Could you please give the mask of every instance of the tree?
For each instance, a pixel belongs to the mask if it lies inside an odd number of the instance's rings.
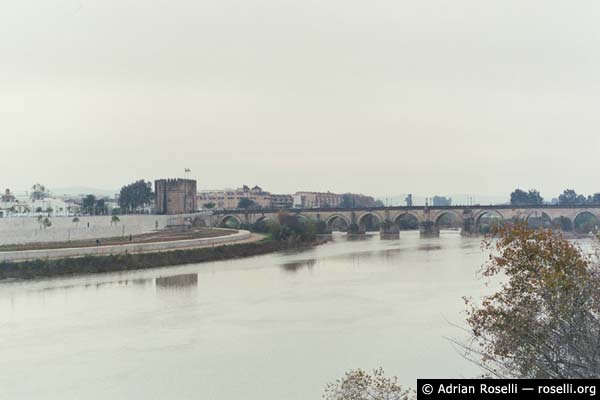
[[[539,191],[532,189],[528,191],[528,194],[529,204],[534,205],[539,205],[543,204],[543,199],[541,196]]]
[[[510,201],[511,205],[522,205],[527,204],[528,200],[528,196],[526,192],[520,189],[517,189],[511,193],[510,197]]]
[[[600,204],[600,193],[596,193],[588,197],[588,203],[591,204]]]
[[[98,215],[103,215],[107,213],[107,211],[106,200],[103,198],[96,200],[95,209],[95,214]]]
[[[149,180],[148,182],[142,179],[122,187],[119,196],[119,205],[125,212],[133,212],[150,204],[151,204],[154,195],[152,191],[152,184]]]
[[[321,220],[317,220],[315,224],[316,232],[318,234],[326,234],[331,232],[328,232],[328,228],[326,222]]]
[[[81,221],[80,220],[76,215],[72,220],[72,222],[76,224],[77,227],[79,225],[77,224]]]
[[[370,374],[360,369],[350,371],[346,373],[344,377],[326,386],[323,399],[328,400],[412,400],[417,398],[414,390],[404,389],[398,382],[398,377],[386,377],[383,370],[380,368],[375,370]]]
[[[539,205],[543,204],[543,199],[540,194],[539,191],[532,189],[527,192],[521,189],[517,189],[511,193],[510,197],[510,201],[511,205]]]
[[[490,376],[513,378],[544,378],[551,379],[584,378],[597,378],[600,374],[600,269],[596,261],[560,235],[549,230],[531,230],[524,224],[499,226],[496,239],[489,238],[485,242],[486,248],[493,252],[483,270],[483,276],[507,279],[498,292],[483,298],[480,304],[476,304],[470,299],[466,299],[468,319],[472,338],[465,347],[468,357],[483,367]]]
[[[586,201],[585,197],[581,195],[578,195],[574,190],[570,189],[567,189],[563,191],[563,193],[559,196],[558,201],[559,199],[559,204],[564,205],[571,205],[584,204]]]
[[[46,212],[48,215],[49,217],[52,213],[53,211],[53,208],[51,207],[47,207]]]
[[[47,217],[45,218],[44,218],[42,222],[42,227],[43,225],[44,229],[49,228],[52,224],[51,220]]]
[[[89,194],[83,198],[82,205],[82,210],[86,213],[91,215],[95,215],[96,198],[93,194]]]
[[[339,206],[341,208],[353,208],[354,206],[354,200],[350,194],[343,194]]]
[[[254,201],[248,198],[241,198],[238,203],[237,208],[240,209],[244,209],[255,208],[257,205]]]
[[[111,226],[113,223],[116,224],[121,221],[120,220],[118,216],[116,215],[112,215],[111,220]]]
[[[49,196],[49,192],[45,186],[39,183],[37,183],[33,185],[31,189],[32,191],[30,196],[32,201],[38,200],[42,200],[48,197]]]
[[[317,226],[313,221],[303,219],[297,215],[291,214],[283,211],[278,214],[276,222],[269,222],[268,224],[269,232],[273,239],[281,241],[296,242],[308,242],[316,240]]]
[[[211,202],[204,204],[203,208],[204,207],[206,209],[214,209],[216,206],[216,204]]]

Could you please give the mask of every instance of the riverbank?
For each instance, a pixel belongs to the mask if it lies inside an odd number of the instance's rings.
[[[239,232],[234,229],[208,228],[193,228],[188,230],[174,229],[164,229],[142,234],[80,240],[45,242],[36,242],[16,244],[0,245],[0,253],[7,252],[39,250],[46,250],[106,246],[130,244],[139,244],[165,242],[217,237],[231,235]]]
[[[14,262],[0,262],[0,280],[7,279],[30,279],[79,274],[89,274],[135,270],[223,260],[254,256],[284,250],[308,247],[323,243],[324,241],[305,243],[278,241],[266,239],[256,242],[233,244],[210,247],[135,254],[120,254],[96,256],[86,256],[74,258],[46,259],[38,259],[30,261]]]

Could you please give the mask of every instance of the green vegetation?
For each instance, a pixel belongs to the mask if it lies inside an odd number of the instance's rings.
[[[573,229],[573,225],[570,219],[566,217],[562,216],[555,218],[552,222],[554,229],[558,229],[563,231],[566,232],[571,232]]]
[[[580,194],[577,194],[575,190],[569,189],[565,189],[563,193],[559,195],[558,199],[558,203],[562,205],[595,205],[600,204],[600,193],[596,193],[592,195],[585,196]]]
[[[511,205],[538,205],[543,204],[543,199],[540,194],[539,191],[532,189],[527,192],[521,189],[517,189],[511,193],[510,197],[510,201]]]
[[[355,200],[352,196],[348,194],[343,194],[339,206],[341,208],[354,208],[355,206]]]
[[[147,182],[142,179],[122,187],[120,191],[119,200],[119,205],[123,213],[132,213],[140,210],[150,204],[153,199],[154,194],[152,191],[152,183],[149,181]]]
[[[595,193],[592,195],[585,196],[580,194],[577,194],[575,190],[571,189],[566,189],[558,197],[557,201],[559,205],[573,206],[574,205],[600,205],[600,193]],[[533,189],[526,192],[520,189],[517,189],[510,194],[510,203],[513,205],[540,205],[544,203],[543,199],[540,195],[539,191]]]
[[[241,198],[238,203],[237,208],[240,209],[245,209],[258,208],[258,207],[257,203],[252,200],[248,198]]]
[[[318,233],[325,233],[327,230],[326,224],[313,221],[283,211],[277,214],[277,220],[263,219],[251,225],[242,225],[241,229],[245,229],[254,232],[267,234],[272,240],[281,241],[303,243],[315,241]]]
[[[83,198],[82,203],[82,210],[85,214],[92,215],[103,215],[107,213],[106,203],[105,199],[97,199],[93,194],[88,194]]]
[[[53,225],[52,224],[51,220],[47,217],[43,219],[42,224],[44,228],[44,229],[48,228]]]
[[[398,218],[398,223],[400,230],[414,230],[419,229],[419,223],[417,219],[417,218],[410,214],[405,214]]]
[[[40,225],[40,229],[45,229],[50,227],[51,225],[52,227],[52,223],[49,217],[43,217],[42,215],[38,215],[37,219],[36,219],[39,225]]]

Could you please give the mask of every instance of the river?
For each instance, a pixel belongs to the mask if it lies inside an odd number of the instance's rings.
[[[480,238],[462,238],[457,231],[443,231],[440,238],[420,239],[417,232],[402,232],[400,240],[385,241],[372,234],[363,240],[348,240],[337,234],[333,242],[307,250],[279,253],[234,260],[131,272],[32,281],[0,282],[0,399],[136,399],[299,400],[320,399],[326,383],[337,380],[348,369],[383,367],[388,375],[397,375],[402,383],[414,387],[418,377],[474,377],[479,369],[461,357],[447,337],[461,338],[463,334],[454,324],[464,324],[462,295],[478,297],[487,290],[477,272],[488,255],[480,251]]]

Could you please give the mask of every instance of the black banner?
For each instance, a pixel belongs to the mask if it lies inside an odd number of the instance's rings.
[[[424,400],[495,399],[512,400],[549,399],[560,400],[581,399],[596,399],[599,394],[600,379],[549,380],[489,379],[417,379],[417,400]]]

